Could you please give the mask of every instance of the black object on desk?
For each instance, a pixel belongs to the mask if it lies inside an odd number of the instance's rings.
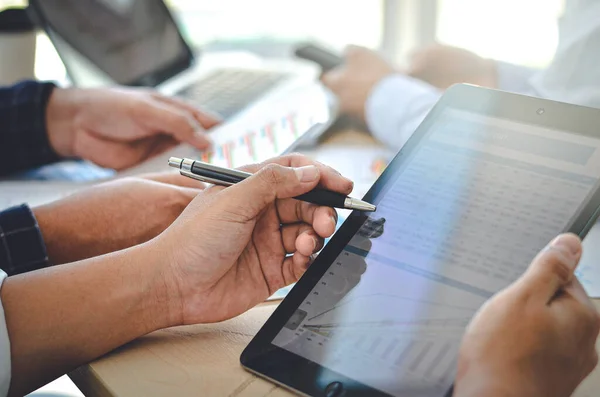
[[[253,174],[237,170],[221,167],[195,160],[172,157],[168,161],[169,166],[179,169],[181,175],[204,182],[224,186],[229,186],[241,182]],[[343,194],[319,188],[314,189],[294,198],[304,201],[319,205],[343,209],[348,209],[371,212],[376,210],[376,206],[358,199],[349,197]]]

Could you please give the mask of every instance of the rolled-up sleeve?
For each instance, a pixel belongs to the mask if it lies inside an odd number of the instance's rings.
[[[43,268],[49,266],[49,260],[45,244],[35,216],[31,210],[27,205],[23,204],[0,212],[0,269],[10,276]]]
[[[60,157],[53,151],[48,138],[46,128],[46,107],[55,85],[53,83],[45,82],[24,81],[13,86],[0,88],[0,176],[31,168],[59,161]]]
[[[395,150],[399,150],[409,138],[437,101],[441,95],[441,91],[424,82],[401,74],[394,74],[383,79],[374,86],[365,105],[366,122],[370,130],[375,137]]]
[[[11,358],[10,345],[4,309],[0,299],[0,397],[6,396],[9,390],[11,375]],[[0,270],[0,290],[7,276],[6,273]]]

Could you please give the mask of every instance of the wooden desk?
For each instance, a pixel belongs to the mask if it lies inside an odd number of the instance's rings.
[[[69,375],[87,397],[103,397],[206,396],[253,397],[258,396],[292,396],[289,392],[242,369],[239,363],[239,358],[242,351],[276,307],[278,303],[264,303],[239,317],[220,324],[179,327],[155,332],[118,349],[96,361],[81,367]],[[576,397],[592,397],[600,394],[600,369],[597,368],[576,393]],[[367,135],[355,132],[347,132],[331,138],[327,144],[350,143],[361,145],[372,145],[374,141]],[[600,299],[594,302],[600,310]]]
[[[69,375],[74,382],[87,397],[141,396],[145,397],[172,396],[215,396],[246,397],[267,396],[272,397],[293,395],[283,389],[251,374],[242,369],[239,363],[240,354],[251,339],[275,308],[277,303],[265,303],[239,317],[223,323],[212,325],[187,326],[158,331],[135,341],[86,366],[81,367]],[[581,397],[598,396],[600,389],[600,366],[585,382],[574,396]],[[595,300],[596,305],[600,310],[600,300]]]

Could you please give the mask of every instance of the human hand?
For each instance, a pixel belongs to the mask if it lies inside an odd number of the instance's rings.
[[[179,99],[167,97],[148,90],[125,88],[76,89],[65,89],[55,88],[51,96],[46,111],[48,137],[52,147],[61,157],[80,157],[101,166],[120,170],[128,168],[165,151],[181,142],[187,143],[199,149],[205,149],[211,144],[203,130],[212,127],[219,122],[215,117],[203,112]]]
[[[472,52],[461,48],[438,44],[434,44],[423,48],[416,51],[412,54],[408,68],[407,74],[424,81],[440,89],[446,89],[450,86],[457,83],[468,83],[493,88],[497,87],[496,65],[494,61],[489,59],[485,59]]]
[[[329,237],[335,230],[337,214],[334,209],[295,200],[290,198],[309,191],[317,185],[346,194],[352,190],[352,183],[330,168],[299,155],[286,155],[255,166],[244,167],[246,171],[257,173],[240,183],[225,189],[218,187],[208,188],[194,200],[172,226],[145,246],[150,252],[147,257],[157,259],[156,267],[163,269],[166,299],[171,303],[169,313],[175,313],[169,325],[216,322],[234,317],[261,302],[281,287],[297,281],[309,265],[311,255],[321,249],[324,238]]]
[[[33,209],[46,245],[50,261],[54,264],[61,264],[84,259],[127,248],[150,240],[166,229],[181,213],[188,204],[205,186],[200,182],[172,173],[142,175],[136,178],[125,178],[103,183],[81,191],[65,198]]]
[[[595,367],[598,359],[595,346],[600,324],[598,313],[573,273],[581,256],[582,248],[578,237],[569,234],[560,236],[535,258],[528,270],[519,280],[487,302],[473,319],[465,334],[459,356],[454,395],[462,397],[477,396],[496,396],[563,397],[570,396],[576,387]]]
[[[346,51],[345,56],[345,62],[340,66],[324,74],[322,78],[323,83],[338,97],[341,111],[360,118],[365,119],[364,107],[370,93],[374,86],[383,78],[395,72],[393,67],[377,53],[364,47],[353,46],[349,46]]]

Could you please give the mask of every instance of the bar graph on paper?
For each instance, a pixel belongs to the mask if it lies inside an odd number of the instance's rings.
[[[199,158],[203,161],[226,167],[238,167],[242,165],[259,162],[271,157],[278,155],[291,145],[305,132],[316,123],[321,122],[314,116],[291,113],[285,116],[254,129],[249,130],[222,142],[217,142],[212,150],[201,153]]]

